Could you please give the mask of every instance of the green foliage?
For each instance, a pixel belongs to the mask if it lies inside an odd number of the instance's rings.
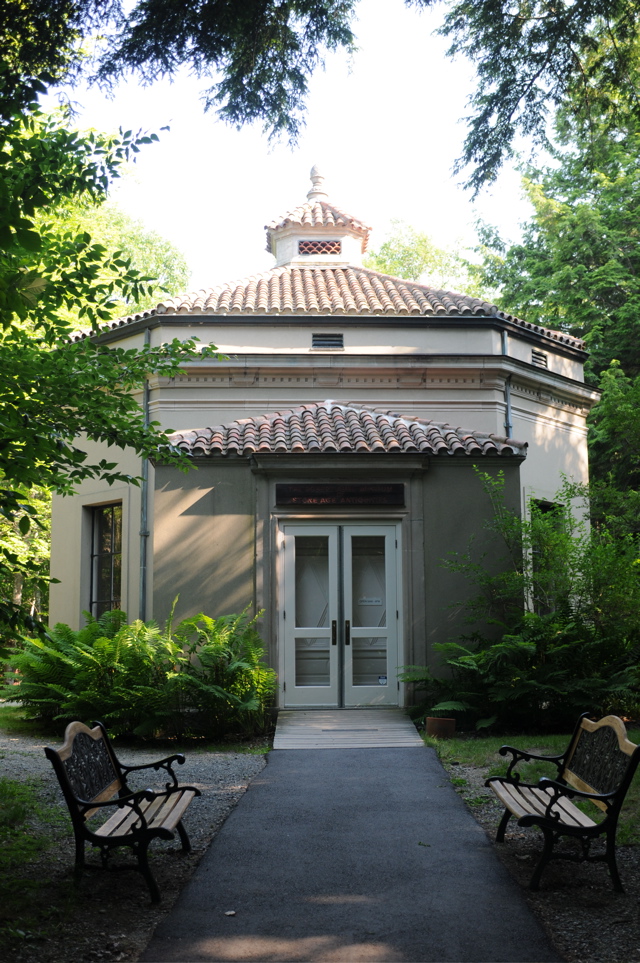
[[[12,107],[21,107],[31,99],[32,90],[73,77],[81,70],[91,79],[107,85],[132,70],[148,84],[162,76],[172,77],[184,64],[200,77],[217,81],[202,94],[206,107],[217,106],[222,117],[235,125],[259,119],[273,135],[284,131],[294,140],[300,127],[303,104],[311,74],[323,65],[324,50],[352,49],[354,38],[350,26],[357,0],[210,0],[176,3],[171,0],[144,0],[124,6],[117,0],[53,0],[49,3],[42,0],[8,0],[0,15],[0,41],[7,52],[5,95]],[[92,59],[86,58],[82,43],[92,42]]]
[[[469,637],[435,644],[443,663],[437,673],[421,667],[406,667],[401,676],[423,694],[422,714],[451,711],[455,702],[462,717],[480,728],[496,725],[501,731],[548,729],[571,725],[581,712],[632,714],[640,710],[640,545],[635,537],[614,538],[605,528],[590,530],[585,520],[587,506],[577,499],[587,493],[567,483],[557,496],[556,511],[544,511],[533,502],[529,518],[522,519],[505,508],[501,498],[501,481],[481,475],[496,509],[490,528],[494,540],[490,552],[502,554],[502,570],[495,573],[486,564],[486,557],[476,561],[470,554],[450,560],[446,565],[476,587],[477,594],[467,601],[470,622],[491,627],[490,633],[477,628]]]
[[[628,534],[640,535],[640,374],[633,380],[625,376],[618,362],[613,361],[600,380],[601,398],[588,417],[591,484],[591,512],[594,522],[621,536]]]
[[[491,296],[482,285],[478,277],[478,267],[467,259],[462,252],[437,248],[427,235],[398,220],[392,222],[392,232],[377,252],[372,250],[364,259],[365,266],[393,276],[426,283],[438,289],[453,290],[490,300]]]
[[[236,127],[258,119],[272,135],[284,132],[294,141],[301,127],[309,77],[324,64],[325,51],[354,50],[357,0],[194,0],[187,5],[168,0],[140,0],[130,5],[92,0],[6,0],[0,16],[0,40],[5,61],[0,82],[0,111],[23,108],[44,85],[74,77],[81,70],[107,86],[131,70],[147,84],[163,76],[173,77],[184,66],[215,83],[204,92],[205,107],[216,106],[220,115]],[[477,86],[470,99],[469,131],[458,168],[471,167],[469,184],[476,190],[495,179],[503,161],[513,153],[513,142],[521,133],[544,145],[551,111],[571,100],[587,112],[595,95],[604,97],[612,113],[621,107],[637,111],[638,90],[634,70],[638,32],[638,6],[631,0],[534,0],[516,4],[493,0],[447,0],[441,33],[452,39],[450,55],[465,54],[477,68]],[[408,6],[433,7],[440,0],[404,0]],[[83,44],[91,39],[94,51],[92,59],[84,58]]]
[[[70,829],[68,817],[57,802],[44,802],[43,783],[39,780],[19,781],[4,777],[0,779],[0,938],[6,953],[14,942],[23,943],[25,939],[46,938],[47,930],[58,922],[66,909],[55,899],[51,899],[51,879],[33,876],[29,871],[31,861],[50,848],[61,835],[67,835]]]
[[[301,106],[307,93],[308,79],[314,70],[323,66],[323,50],[352,49],[354,39],[350,26],[356,0],[245,0],[240,4],[233,0],[196,0],[188,5],[176,4],[170,0],[157,0],[152,4],[141,2],[121,21],[120,28],[111,38],[99,67],[99,78],[109,80],[135,68],[144,81],[151,82],[161,76],[171,76],[183,65],[188,65],[200,76],[220,75],[218,82],[204,93],[205,108],[216,106],[224,119],[236,126],[258,119],[274,134],[286,133],[295,141],[300,125]]]
[[[48,638],[29,639],[12,653],[11,666],[18,671],[19,684],[4,688],[3,696],[10,702],[20,702],[28,716],[40,718],[46,724],[77,719],[90,722],[99,717],[114,735],[131,734],[146,736],[161,734],[169,736],[204,735],[212,739],[228,733],[248,734],[263,731],[268,722],[268,710],[276,682],[274,672],[263,663],[264,649],[253,620],[245,613],[213,619],[203,614],[181,621],[174,629],[170,620],[162,631],[155,622],[136,621],[128,625],[124,612],[110,611],[97,620],[89,616],[86,627],[76,632],[63,624],[57,625]]]
[[[638,87],[634,71],[640,24],[635,0],[558,0],[552,4],[544,0],[529,0],[525,3],[505,3],[500,0],[450,0],[441,33],[452,38],[449,55],[465,54],[477,68],[477,87],[469,99],[473,114],[467,119],[469,130],[457,171],[471,166],[468,183],[476,191],[495,179],[504,159],[514,154],[514,142],[520,134],[529,138],[535,146],[547,146],[547,131],[553,110],[569,104],[587,114],[595,96],[605,96],[611,110],[625,108],[637,113]],[[414,0],[418,5],[432,5],[436,0]]]
[[[478,728],[496,727],[500,731],[544,731],[568,725],[587,709],[599,716],[610,713],[625,715],[640,710],[640,677],[637,667],[637,651],[627,648],[620,652],[602,635],[580,621],[525,613],[517,633],[503,635],[497,642],[477,635],[465,640],[436,645],[449,674],[435,676],[427,670],[411,667],[400,677],[413,683],[430,701],[423,714],[455,711]],[[454,696],[456,703],[448,702]]]
[[[264,663],[264,647],[254,624],[262,613],[250,620],[245,613],[213,619],[203,614],[182,621],[175,630],[175,638],[182,647],[181,672],[176,684],[180,692],[180,700],[186,700],[187,710],[194,710],[207,730],[219,734],[230,731],[250,733],[263,731],[268,724],[267,712],[276,686],[276,673]]]
[[[640,254],[637,211],[640,204],[640,183],[637,176],[637,157],[640,144],[640,124],[634,120],[616,137],[609,138],[605,122],[598,129],[574,130],[575,140],[553,151],[553,164],[540,170],[529,169],[523,183],[532,208],[532,218],[523,226],[522,242],[507,246],[491,228],[483,227],[481,233],[486,252],[484,275],[486,283],[501,289],[499,305],[533,323],[558,329],[585,340],[591,355],[586,372],[599,377],[614,358],[620,359],[628,376],[640,374],[640,354],[637,319],[640,308]],[[594,149],[594,136],[600,146]]]
[[[25,714],[21,707],[2,703],[0,706],[0,731],[6,734],[13,735],[28,735],[43,736],[43,731],[34,720],[27,719]],[[10,685],[15,681],[13,673],[7,673],[6,680]]]
[[[188,288],[190,274],[186,259],[171,243],[156,232],[148,229],[139,221],[134,220],[111,202],[97,203],[85,199],[65,204],[55,210],[50,208],[40,213],[36,220],[39,227],[46,227],[57,235],[69,233],[73,236],[89,234],[94,245],[99,245],[106,251],[119,252],[119,259],[124,260],[143,277],[153,279],[153,286],[149,285],[146,291],[140,291],[137,300],[122,296],[115,290],[110,310],[112,317],[120,317],[156,306],[161,295],[178,294]],[[70,322],[77,325],[77,318],[71,314]]]
[[[22,502],[33,513],[27,525],[25,515],[9,518],[0,516],[0,540],[5,550],[18,560],[13,572],[0,568],[0,595],[4,598],[11,599],[35,618],[43,619],[48,609],[48,578],[50,543],[50,518],[51,496],[46,489],[34,488],[30,491],[20,491]],[[0,624],[0,659],[3,650],[2,645],[11,641],[11,637],[2,638],[2,628]]]
[[[192,340],[139,350],[114,348],[88,337],[69,340],[80,324],[96,335],[122,302],[134,304],[151,294],[150,278],[140,273],[120,251],[110,253],[85,230],[61,229],[53,215],[57,210],[101,203],[122,165],[144,145],[158,138],[126,133],[113,137],[90,132],[82,134],[70,128],[64,115],[43,115],[33,104],[7,118],[0,128],[0,162],[4,171],[0,184],[0,407],[2,411],[2,443],[0,447],[0,512],[6,536],[12,529],[25,538],[43,514],[32,493],[39,488],[68,494],[84,478],[137,482],[118,468],[117,459],[90,459],[77,440],[80,436],[118,448],[129,447],[145,458],[156,452],[163,441],[156,422],[149,425],[134,393],[152,372],[173,377],[187,360],[203,356]],[[0,601],[1,635],[38,627],[31,612],[4,587],[30,580],[41,593],[46,587],[38,557],[24,557],[8,537],[0,541],[0,582],[5,590]],[[185,459],[165,448],[167,458],[186,468]]]
[[[555,127],[556,145],[551,149],[552,163],[540,169],[528,168],[524,186],[533,209],[520,243],[507,245],[491,227],[482,226],[485,283],[501,289],[498,304],[529,322],[562,330],[585,340],[590,356],[585,367],[587,379],[599,382],[603,395],[589,416],[590,477],[593,519],[616,533],[640,533],[639,453],[640,449],[640,250],[638,224],[640,201],[637,158],[640,147],[640,114],[613,82],[590,89],[588,104],[575,97],[557,115]],[[629,66],[629,92],[640,87],[640,45],[635,41]],[[591,54],[596,59],[613,44],[613,38],[601,37]]]

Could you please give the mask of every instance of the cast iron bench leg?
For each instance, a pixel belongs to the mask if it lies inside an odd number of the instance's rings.
[[[191,852],[191,846],[189,838],[187,833],[181,821],[176,826],[182,846],[183,851],[187,852]]]
[[[544,828],[542,830],[544,837],[544,845],[542,854],[533,874],[528,888],[536,892],[539,888],[540,878],[545,867],[551,858],[554,842],[554,835],[552,831]]]
[[[624,888],[621,882],[616,860],[615,841],[615,826],[614,830],[607,833],[606,842],[606,860],[615,891],[620,893],[624,893]]]
[[[504,813],[499,824],[496,836],[496,842],[504,842],[505,832],[508,823],[511,817],[511,812],[506,808]]]
[[[151,898],[152,903],[157,903],[161,902],[161,897],[159,889],[150,869],[148,859],[148,844],[140,843],[134,848],[138,859],[139,868],[147,884]]]

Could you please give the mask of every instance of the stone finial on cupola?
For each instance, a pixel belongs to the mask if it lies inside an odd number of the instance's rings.
[[[323,185],[324,181],[324,177],[316,164],[311,168],[310,177],[313,185],[307,194],[307,199],[312,203],[316,201],[328,201],[328,195],[324,189]]]
[[[366,251],[370,228],[357,219],[352,217],[330,202],[324,187],[324,177],[315,164],[310,173],[312,185],[307,194],[307,201],[280,218],[265,226],[267,234],[267,250],[276,257],[277,267],[288,264],[341,267],[361,264],[362,254]]]

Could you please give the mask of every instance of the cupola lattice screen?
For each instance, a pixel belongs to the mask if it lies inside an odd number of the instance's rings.
[[[300,240],[298,243],[298,255],[315,255],[319,254],[328,255],[337,255],[341,254],[341,240]]]

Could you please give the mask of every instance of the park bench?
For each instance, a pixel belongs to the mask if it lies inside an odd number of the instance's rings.
[[[616,891],[624,892],[616,863],[615,840],[619,814],[626,794],[640,759],[640,747],[628,740],[625,726],[618,717],[609,715],[596,722],[590,721],[586,712],[578,720],[567,749],[562,755],[546,756],[504,745],[499,754],[512,756],[506,775],[490,777],[485,784],[491,788],[505,808],[496,836],[496,842],[503,842],[507,823],[513,815],[521,827],[537,826],[545,836],[542,854],[535,868],[529,885],[532,890],[538,889],[542,872],[549,861],[556,858],[578,861],[606,861]],[[543,778],[535,785],[522,782],[515,768],[521,761],[542,760],[555,764],[557,772],[556,779]],[[604,813],[597,822],[574,805],[581,800],[589,800]],[[580,842],[577,852],[558,852],[553,849],[561,837],[572,837]],[[591,852],[591,843],[604,837],[604,851]]]
[[[92,729],[80,722],[72,722],[66,727],[64,744],[58,750],[47,746],[44,753],[52,763],[70,812],[75,838],[75,881],[79,884],[85,865],[85,843],[89,842],[100,851],[102,864],[105,868],[112,849],[129,846],[136,855],[139,869],[148,886],[152,902],[160,902],[160,893],[149,866],[147,849],[154,839],[173,839],[177,830],[184,851],[190,851],[190,841],[182,823],[182,817],[193,798],[201,794],[196,787],[179,785],[173,767],[174,763],[183,764],[185,760],[181,753],[145,765],[128,766],[118,761],[104,726],[97,721]],[[161,771],[168,780],[162,790],[143,789],[132,791],[127,782],[129,774],[143,770]],[[108,815],[107,821],[101,822],[100,815]]]

